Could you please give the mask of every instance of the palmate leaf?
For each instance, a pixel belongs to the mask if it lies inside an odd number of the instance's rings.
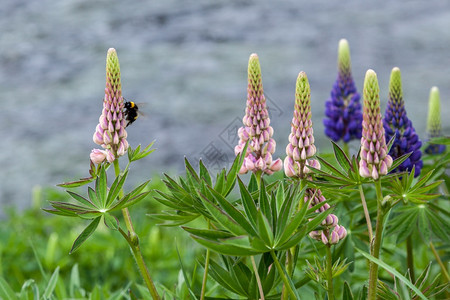
[[[132,162],[143,158],[147,156],[157,149],[151,149],[155,141],[153,141],[141,151],[141,145],[139,145],[133,150],[130,146],[129,149],[127,151],[129,161]]]
[[[213,259],[211,258],[209,268],[211,277],[218,283],[223,287],[232,292],[237,294],[241,296],[247,296],[248,294],[247,289],[243,288],[229,270],[222,267]]]
[[[395,269],[390,266],[384,262],[361,250],[357,248],[356,249],[356,250],[369,260],[375,263],[382,268],[389,272],[395,276],[399,279],[412,290],[416,293],[416,295],[423,299],[427,300],[427,298],[418,288],[405,277],[402,275]]]
[[[205,206],[211,215],[214,221],[218,223],[224,228],[231,232],[237,236],[244,235],[248,233],[247,229],[244,228],[239,224],[229,215],[221,208],[216,205],[204,196],[202,194],[202,199]]]

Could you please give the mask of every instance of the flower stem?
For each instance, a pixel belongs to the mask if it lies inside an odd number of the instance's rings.
[[[375,181],[375,185],[377,198],[377,217],[375,233],[375,237],[371,244],[370,250],[372,256],[379,259],[379,254],[381,246],[382,240],[383,223],[385,215],[382,205],[383,196],[381,189],[381,182],[379,179]],[[370,262],[369,281],[368,300],[376,300],[376,291],[378,276],[378,266],[375,262]]]
[[[407,264],[410,274],[411,280],[414,284],[415,280],[414,263],[412,239],[411,235],[409,235],[406,240]]]
[[[201,294],[200,299],[203,300],[204,300],[205,295],[206,291],[206,286],[208,274],[210,258],[210,251],[211,250],[207,249],[206,254],[204,272],[202,284]]]
[[[332,268],[332,264],[331,245],[329,244],[327,244],[325,248],[326,248],[327,262],[327,286],[328,300],[334,300],[333,279]]]
[[[153,299],[160,299],[149,272],[142,255],[139,244],[139,240],[138,236],[134,230],[132,223],[130,214],[127,208],[123,208],[122,212],[126,225],[128,231],[127,235],[119,226],[119,231],[128,243],[131,249],[139,270],[144,281]],[[118,159],[115,159],[113,163],[114,165],[115,175],[119,176],[120,172],[120,168],[119,164]],[[121,189],[119,193],[119,197],[123,197],[123,189]]]
[[[444,274],[445,278],[446,278],[447,282],[450,282],[450,277],[445,266],[440,258],[440,257],[435,248],[433,243],[431,241],[430,243],[430,247],[436,259],[436,260],[440,266],[443,274]]]
[[[365,218],[367,223],[369,238],[369,244],[371,244],[373,239],[373,232],[372,225],[369,212],[368,209],[367,204],[365,200],[364,192],[362,186],[363,185],[359,185],[359,188],[361,200],[364,212]]]
[[[274,261],[276,267],[283,281],[284,285],[284,287],[288,290],[289,294],[294,298],[292,299],[297,299],[296,293],[293,291],[290,285],[287,277],[276,255],[274,250],[273,249],[270,253]]]
[[[257,283],[260,295],[260,300],[265,300],[264,293],[262,286],[261,279],[260,279],[258,271],[254,257],[255,256],[251,256],[251,260],[252,264],[254,270]]]

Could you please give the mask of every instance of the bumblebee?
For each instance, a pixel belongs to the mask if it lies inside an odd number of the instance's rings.
[[[139,113],[140,115],[139,109],[135,102],[130,101],[126,101],[124,105],[125,110],[124,111],[124,115],[125,119],[127,122],[126,127],[127,127],[137,120]]]

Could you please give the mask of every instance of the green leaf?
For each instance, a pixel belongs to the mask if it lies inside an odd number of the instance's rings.
[[[89,177],[87,178],[83,178],[77,181],[68,182],[59,184],[57,184],[57,186],[65,188],[73,188],[82,186],[87,184],[93,181],[94,179],[94,177]]]
[[[209,187],[209,191],[210,191],[214,198],[224,211],[251,236],[257,236],[255,229],[248,220],[244,217],[240,211],[239,211],[232,205],[221,195],[213,189]]]
[[[50,298],[53,293],[54,290],[59,276],[59,267],[57,267],[53,273],[46,287],[43,295],[44,299],[46,299]]]
[[[344,287],[343,291],[342,300],[353,300],[354,298],[351,290],[349,285],[347,281],[344,282]]]
[[[269,224],[273,224],[273,218],[272,209],[269,203],[269,202],[266,191],[266,186],[263,178],[261,178],[260,187],[259,200],[259,204],[261,212],[263,213],[269,223]]]
[[[128,169],[123,175],[119,175],[114,181],[108,193],[107,200],[106,198],[106,203],[105,207],[109,207],[112,202],[116,199],[120,192],[126,180],[128,173]]]
[[[25,282],[22,286],[21,291],[19,297],[21,299],[29,299],[29,297],[27,295],[28,291],[26,290],[30,289],[33,295],[33,299],[35,300],[39,300],[40,296],[39,292],[39,288],[35,281],[36,280],[30,279],[26,281]],[[0,294],[0,299],[1,297],[1,292]]]
[[[247,218],[254,228],[256,228],[257,208],[253,199],[250,193],[247,189],[244,184],[238,176],[238,183],[240,190],[241,198],[243,207]]]
[[[209,186],[212,186],[212,179],[206,167],[203,163],[201,159],[199,162],[200,176]]]
[[[98,208],[92,202],[80,195],[71,191],[67,191],[67,192],[72,198],[76,200],[80,203],[84,205],[84,206],[81,207],[90,208]],[[52,202],[50,203],[54,203],[56,202]]]
[[[72,298],[76,297],[76,290],[80,288],[80,276],[79,271],[78,264],[75,264],[72,268],[70,274],[69,289],[69,293]]]
[[[119,228],[119,220],[114,216],[108,213],[106,213],[103,215],[104,219],[104,224],[109,228],[117,231]]]
[[[226,255],[241,256],[249,256],[259,254],[260,252],[248,247],[242,247],[234,245],[229,245],[205,239],[192,235],[191,236],[192,238],[200,244],[212,250]]]
[[[272,229],[270,224],[266,217],[266,216],[263,215],[261,211],[258,211],[257,218],[258,230],[259,236],[265,243],[269,248],[272,248],[274,243],[274,237]]]
[[[94,213],[98,211],[94,210],[93,210],[84,206],[81,206],[70,203],[64,202],[59,202],[49,201],[52,206],[52,207],[65,213],[72,214],[76,214],[76,215],[84,213]]]
[[[225,228],[236,235],[236,236],[245,235],[247,234],[247,230],[245,229],[240,225],[221,208],[220,208],[215,205],[209,200],[204,196],[202,195],[203,204],[204,204],[206,208],[215,220]]]
[[[77,238],[74,243],[70,252],[70,254],[72,253],[80,247],[92,234],[96,229],[97,228],[100,221],[101,217],[98,217],[92,221],[83,231]]]
[[[187,273],[183,265],[180,254],[178,248],[178,246],[176,246],[176,249],[178,258],[183,276],[184,280],[190,294],[193,298],[194,299],[198,299],[195,294],[191,287],[190,282],[189,284],[189,279],[187,275]]]
[[[78,217],[78,215],[76,213],[64,210],[52,209],[50,209],[42,208],[42,210],[48,213],[50,213],[56,215],[71,217]]]
[[[420,209],[418,216],[418,227],[420,231],[421,235],[427,245],[431,240],[431,236],[430,225],[428,221],[427,215],[424,209]]]
[[[193,228],[187,227],[182,226],[181,228],[191,234],[197,236],[201,238],[213,240],[218,240],[222,239],[231,238],[235,236],[227,232],[218,230],[200,229]]]
[[[211,277],[218,283],[223,287],[228,290],[239,295],[245,296],[247,294],[246,290],[242,289],[242,286],[237,282],[236,278],[232,276],[230,271],[225,269],[218,264],[214,259],[211,259],[209,268]]]
[[[156,149],[150,149],[153,145],[155,141],[153,141],[143,150],[141,152],[141,145],[138,145],[135,150],[132,150],[131,147],[128,149],[128,158],[130,162],[138,160],[143,158],[152,153]]]
[[[349,159],[345,153],[335,142],[331,141],[333,145],[334,154],[337,161],[344,171],[349,172],[351,168],[351,163]]]
[[[225,170],[223,169],[217,174],[216,181],[216,182],[214,186],[214,189],[220,193],[223,194],[223,192],[225,188]]]
[[[419,289],[405,277],[396,270],[384,262],[361,250],[357,248],[355,249],[362,254],[365,257],[371,261],[375,263],[387,271],[394,275],[399,279],[418,295],[421,298],[427,300],[427,299]]]
[[[304,220],[307,210],[307,208],[311,200],[307,202],[309,203],[305,203],[302,207],[299,212],[295,213],[293,217],[290,219],[288,224],[280,234],[276,241],[275,245],[281,245],[287,242],[290,237],[296,233],[300,225]],[[300,194],[304,195],[304,192]],[[311,199],[313,198],[312,196]]]
[[[17,300],[18,299],[16,295],[12,289],[3,277],[0,277],[0,298],[3,299]]]
[[[411,152],[403,155],[394,160],[392,166],[389,168],[388,173],[395,169],[409,157],[412,153],[413,152]]]
[[[93,204],[94,207],[96,208],[100,208],[101,206],[101,202],[100,202],[96,193],[95,190],[90,187],[88,187],[88,194],[89,198]]]
[[[389,153],[392,146],[395,140],[395,136],[396,138],[395,134],[394,137],[393,135],[387,145],[387,153]]]

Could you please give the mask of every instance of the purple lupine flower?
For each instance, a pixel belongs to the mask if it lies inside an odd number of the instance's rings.
[[[423,163],[421,159],[422,154],[420,148],[422,144],[410,120],[408,119],[404,104],[402,92],[401,74],[399,68],[395,67],[391,72],[389,87],[389,97],[383,121],[383,125],[385,130],[385,134],[386,142],[389,142],[392,137],[395,136],[394,142],[389,152],[390,156],[394,159],[408,153],[412,154],[399,166],[394,171],[396,172],[411,171],[415,165],[415,172],[414,176],[417,177],[420,173]]]
[[[314,142],[313,130],[311,117],[310,94],[310,87],[308,79],[305,72],[300,72],[297,79],[296,86],[295,101],[293,117],[291,124],[291,132],[289,136],[289,142],[286,148],[286,153],[287,155],[284,161],[284,169],[286,176],[290,177],[305,178],[310,171],[307,166],[311,166],[315,168],[320,168],[320,165],[318,161],[314,159],[309,159],[316,153],[316,149]]]
[[[363,94],[364,101],[363,114],[361,146],[360,154],[361,158],[359,164],[360,169],[359,171],[361,176],[367,178],[372,178],[376,180],[382,175],[386,175],[393,162],[391,156],[387,153],[387,149],[384,130],[380,110],[379,89],[377,77],[376,73],[372,70],[368,70],[365,76]]]
[[[245,114],[243,121],[244,126],[238,130],[239,142],[235,149],[235,154],[241,153],[243,150],[247,141],[250,141],[240,173],[244,174],[250,171],[254,172],[261,171],[269,175],[282,169],[282,164],[281,159],[272,160],[272,156],[275,151],[276,143],[273,137],[273,129],[270,125],[270,120],[266,104],[266,100],[264,95],[259,60],[257,54],[252,54],[249,59],[248,70],[247,104]]]
[[[125,154],[128,148],[127,135],[125,128],[126,124],[123,113],[124,104],[124,100],[122,96],[121,86],[119,61],[115,49],[111,48],[107,52],[106,67],[106,80],[105,95],[103,101],[103,108],[101,116],[99,118],[99,123],[93,136],[93,141],[97,144],[102,146],[105,150],[95,149],[91,152],[91,159],[95,162],[99,163],[103,155],[111,164],[116,158]]]
[[[329,214],[321,223],[321,225],[326,228],[322,230],[312,231],[309,234],[311,238],[321,241],[325,244],[337,244],[340,240],[344,239],[347,234],[346,229],[342,225],[338,225],[338,217],[333,214]],[[320,189],[316,189],[308,188],[305,194],[305,202],[312,198],[309,208],[310,208],[326,200],[322,193]],[[326,203],[315,212],[319,213],[329,209],[331,207]]]
[[[325,128],[325,134],[335,142],[341,139],[346,143],[353,139],[357,139],[361,138],[361,131],[362,115],[360,101],[360,96],[356,89],[352,76],[351,69],[350,51],[347,40],[341,39],[339,43],[338,54],[338,76],[330,94],[330,98],[326,102],[326,108],[325,113],[326,117],[323,121]]]
[[[430,138],[441,137],[441,120],[440,101],[440,97],[439,90],[437,87],[433,87],[430,91],[428,112],[427,131],[428,137]],[[430,144],[424,151],[428,154],[440,154],[445,151],[446,147],[445,145],[435,144]]]

